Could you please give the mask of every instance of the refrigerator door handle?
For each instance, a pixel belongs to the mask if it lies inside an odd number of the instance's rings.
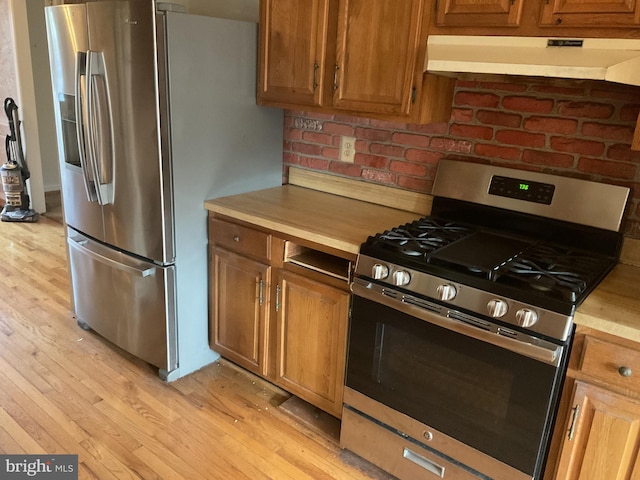
[[[87,54],[87,68],[86,81],[88,117],[89,121],[89,151],[90,161],[96,183],[96,192],[99,204],[104,206],[113,202],[113,179],[114,145],[111,124],[111,104],[108,92],[103,53],[90,51]]]
[[[102,254],[92,248],[89,240],[81,236],[68,237],[68,243],[70,247],[108,266],[142,277],[147,277],[155,274],[156,268],[153,266],[149,267],[141,262],[138,264],[126,264]]]
[[[86,194],[89,202],[97,202],[97,196],[95,190],[93,175],[93,170],[89,168],[86,147],[86,136],[85,131],[86,127],[85,116],[86,99],[85,101],[86,87],[86,83],[82,83],[82,76],[86,78],[87,58],[87,52],[76,52],[75,73],[75,101],[76,133],[80,166],[82,170]]]

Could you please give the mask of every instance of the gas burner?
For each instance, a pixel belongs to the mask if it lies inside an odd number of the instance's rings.
[[[511,283],[530,287],[541,292],[562,297],[574,302],[606,269],[609,264],[608,259],[561,247],[544,244],[536,244],[497,270],[495,277],[496,281],[503,283]]]
[[[472,230],[465,226],[453,223],[425,217],[412,223],[401,226],[377,235],[374,241],[386,249],[394,251],[403,255],[414,257],[421,257],[469,234]]]
[[[578,292],[583,291],[586,287],[586,279],[578,273],[571,271],[562,271],[562,264],[551,264],[545,267],[541,267],[534,262],[527,259],[515,259],[509,266],[509,273],[531,276],[529,282],[532,287],[540,286],[540,289],[551,288],[555,285],[569,288],[574,291]]]

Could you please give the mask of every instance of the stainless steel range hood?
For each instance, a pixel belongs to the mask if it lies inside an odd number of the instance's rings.
[[[640,86],[640,39],[612,39],[590,38],[581,39],[526,37],[486,36],[430,35],[428,39],[427,58],[425,62],[425,70],[434,73],[477,73],[552,77],[563,78],[601,80]]]

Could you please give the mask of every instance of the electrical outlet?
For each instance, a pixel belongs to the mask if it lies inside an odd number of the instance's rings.
[[[355,137],[351,137],[343,136],[341,137],[340,154],[340,160],[344,162],[350,163],[354,163],[355,151],[355,141],[356,141]]]

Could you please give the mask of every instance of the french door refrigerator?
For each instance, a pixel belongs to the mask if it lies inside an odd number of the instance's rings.
[[[280,185],[282,180],[283,111],[256,106],[257,27],[255,23],[170,12],[158,12],[153,0],[115,0],[46,7],[45,11],[58,142],[64,218],[66,226],[73,309],[79,325],[91,329],[124,350],[159,368],[159,376],[170,382],[216,360],[219,355],[208,347],[208,292],[206,199]]]

